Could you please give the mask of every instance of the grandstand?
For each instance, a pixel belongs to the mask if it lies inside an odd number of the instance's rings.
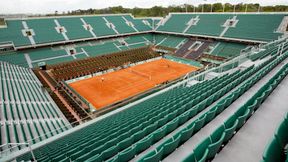
[[[18,144],[30,142],[34,144],[60,133],[71,128],[71,126],[67,120],[47,92],[43,90],[43,86],[31,70],[4,62],[1,62],[1,100],[1,151],[11,147],[12,150],[18,150],[27,146]],[[9,143],[14,143],[15,145],[11,144]]]
[[[281,34],[276,31],[287,14],[255,14],[235,13],[215,14],[191,13],[170,13],[160,24],[156,29],[156,33],[171,33],[195,36],[210,37],[219,37],[223,39],[228,39],[232,40],[235,39],[244,41],[261,42],[265,42],[277,39]]]
[[[141,162],[174,161],[196,162],[213,161],[247,161],[284,162],[287,157],[288,108],[284,100],[287,95],[288,53],[288,37],[284,28],[288,23],[286,13],[169,13],[165,18],[136,18],[130,14],[115,14],[43,17],[4,19],[5,26],[0,28],[0,107],[1,111],[0,161],[105,161],[116,162],[137,161]]]

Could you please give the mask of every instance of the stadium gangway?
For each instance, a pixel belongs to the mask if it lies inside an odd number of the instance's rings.
[[[1,144],[0,148],[7,147],[8,147],[8,149],[4,149],[6,150],[0,152],[0,157],[1,159],[4,153],[5,156],[5,154],[9,155],[7,154],[11,154],[12,151],[10,151],[14,148],[21,146],[21,145],[28,146],[30,152],[32,156],[33,161],[36,161],[33,151],[31,147],[31,144],[27,143],[7,143],[2,145]]]

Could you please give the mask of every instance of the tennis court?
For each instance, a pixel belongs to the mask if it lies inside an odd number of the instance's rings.
[[[198,70],[198,68],[196,67],[178,63],[164,59],[162,59],[138,65],[117,71],[86,79],[71,83],[70,86],[74,89],[88,101],[97,109],[99,109],[127,98],[138,94],[150,89],[154,87],[158,84],[168,81],[174,80],[186,74],[186,73]]]

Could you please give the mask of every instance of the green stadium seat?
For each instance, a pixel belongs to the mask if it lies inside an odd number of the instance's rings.
[[[238,124],[236,129],[240,129],[244,124],[246,120],[247,119],[250,112],[250,109],[246,109],[246,108],[247,107],[243,106],[236,112],[236,116],[238,116]]]
[[[185,112],[185,113],[179,116],[179,125],[181,125],[186,122],[189,118],[189,112]]]
[[[88,162],[102,162],[103,161],[102,158],[102,153],[101,155],[97,154],[98,155],[95,155],[87,160],[85,161]]]
[[[189,154],[182,162],[198,162],[195,157],[194,152],[193,152]]]
[[[234,96],[235,95],[231,95],[227,97],[225,101],[224,107],[226,108],[232,103]]]
[[[256,99],[253,104],[249,106],[248,107],[249,111],[250,109],[249,116],[250,117],[255,110],[256,108],[256,104],[257,106],[258,102]]]
[[[216,115],[220,114],[224,109],[224,107],[225,103],[223,101],[222,103],[218,103],[217,106],[217,108]]]
[[[57,161],[63,160],[61,159],[68,159],[65,154],[61,154],[63,155],[60,155],[56,157],[55,157],[51,160],[56,162]],[[66,161],[67,161],[68,160],[66,160]]]
[[[168,121],[170,121],[174,119],[177,115],[177,110],[175,110],[175,111],[169,114],[168,114],[167,118],[168,116]]]
[[[89,159],[95,155],[92,150],[91,152],[84,154],[77,158],[75,161],[80,162],[81,162],[85,161]]]
[[[157,124],[159,123],[155,122],[157,123],[152,124],[145,128],[144,129],[146,133],[146,135],[147,135],[156,130],[157,128]]]
[[[205,139],[199,144],[198,144],[194,150],[194,154],[195,158],[197,161],[198,162],[205,162],[207,158],[209,151],[207,148],[208,148],[208,147],[211,143],[210,144],[210,140],[211,139],[207,138]]]
[[[118,154],[112,158],[108,160],[105,161],[107,162],[118,162],[119,160],[119,155]]]
[[[218,107],[215,107],[213,108],[206,113],[207,115],[205,120],[205,124],[206,124],[213,120],[216,114],[217,108]]]
[[[136,153],[138,154],[150,147],[151,143],[152,145],[153,137],[151,136],[147,136],[149,137],[146,137],[143,139],[137,142],[135,147],[136,149]]]
[[[226,135],[224,126],[222,124],[220,127],[216,129],[217,130],[212,133],[210,137],[211,143],[208,147],[209,152],[207,156],[207,159],[210,159],[214,157],[217,153],[221,147],[222,144]]]
[[[224,143],[228,142],[232,137],[233,136],[236,129],[239,121],[238,120],[238,119],[235,120],[234,118],[233,120],[234,116],[233,114],[232,118],[228,119],[228,121],[226,121],[224,125],[225,125],[225,132],[226,134],[224,139]]]
[[[134,141],[133,135],[132,137],[130,137],[126,139],[125,139],[122,141],[118,143],[118,148],[120,151],[125,149],[129,147],[131,144],[132,146],[132,144]]]
[[[167,134],[171,132],[177,128],[179,123],[179,118],[178,117],[176,118],[170,122],[166,124],[168,125],[165,126],[167,126],[167,130],[166,134]]]
[[[134,140],[137,141],[141,139],[145,136],[146,132],[145,134],[145,130],[142,130],[133,135],[134,136]]]
[[[275,136],[275,137],[282,148],[286,148],[285,147],[288,143],[288,132],[287,134],[288,129],[288,125],[287,121],[286,124],[284,119],[284,122],[282,122],[276,131]]]
[[[113,146],[109,148],[103,152],[102,153],[102,159],[105,160],[106,160],[111,157],[117,154],[119,149],[119,147],[117,146]]]
[[[130,134],[133,134],[140,131],[142,129],[142,125],[139,125],[131,129],[130,130]]]
[[[189,118],[190,118],[194,117],[197,113],[197,109],[198,108],[194,107],[192,109],[188,111],[189,113]]]
[[[84,152],[83,150],[78,150],[78,151],[71,155],[70,154],[70,158],[73,160],[76,160],[78,158],[82,155],[88,152]]]
[[[172,139],[171,141],[164,142],[163,151],[163,158],[170,154],[172,152],[178,147],[181,137],[181,135],[177,137]]]
[[[165,116],[165,117],[159,120],[158,123],[158,127],[160,127],[164,125],[168,122],[168,116]]]
[[[139,162],[153,162],[160,161],[162,157],[163,153],[163,148],[160,148],[158,151],[157,149],[152,152],[151,152],[146,156],[148,157],[143,157],[145,158],[139,160]]]
[[[166,131],[167,127],[165,126],[160,128],[156,131],[157,132],[152,133],[153,139],[153,143],[157,142],[158,141],[163,138],[166,134]]]
[[[281,146],[277,140],[278,139],[272,138],[274,139],[270,142],[269,147],[266,148],[263,155],[263,160],[266,162],[277,162],[275,161],[279,162],[284,161],[285,157],[283,150],[282,151]]]
[[[118,157],[118,161],[121,162],[125,162],[130,160],[134,158],[136,154],[136,147],[132,147],[134,146],[130,147],[129,147],[123,151],[119,153]]]
[[[204,126],[207,115],[208,114],[205,114],[203,115],[196,120],[195,122],[195,126],[194,131],[197,132],[198,131]]]
[[[182,144],[187,141],[190,137],[192,137],[194,130],[195,124],[193,123],[194,124],[190,127],[187,126],[185,130],[183,130],[181,135],[180,144]]]

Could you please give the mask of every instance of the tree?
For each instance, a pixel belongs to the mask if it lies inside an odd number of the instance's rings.
[[[194,10],[194,6],[189,4],[181,5],[172,5],[167,7],[155,6],[151,8],[125,8],[121,6],[112,7],[100,9],[95,9],[91,8],[86,10],[80,10],[68,11],[67,14],[70,15],[93,14],[114,14],[127,13],[131,13],[136,17],[163,17],[167,15],[171,12],[186,12],[186,6],[188,12],[193,12]],[[242,3],[236,4],[225,3],[225,12],[233,12],[235,4],[235,7],[236,12],[245,12],[247,5],[247,12],[257,12],[259,7],[259,4],[252,4],[254,3],[244,4]],[[287,12],[288,10],[288,6],[282,5],[277,5],[275,6],[261,6],[261,12]],[[211,4],[201,4],[197,6],[195,6],[195,11],[197,12],[201,12],[202,10],[202,5],[203,7],[203,11],[206,12],[210,12],[211,10]],[[214,4],[213,5],[213,12],[222,12],[223,10],[223,4],[221,3],[216,3]],[[55,11],[54,15],[58,15],[58,11]],[[52,15],[54,14],[49,14]]]

